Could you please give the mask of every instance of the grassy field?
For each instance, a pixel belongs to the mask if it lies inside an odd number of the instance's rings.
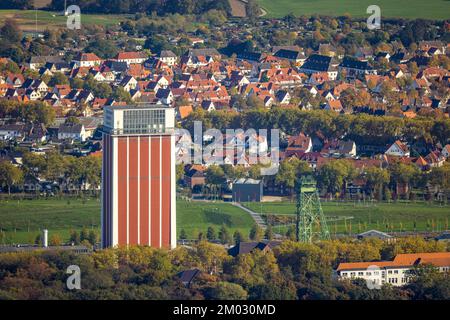
[[[268,13],[267,17],[282,17],[292,12],[296,15],[302,15],[319,14],[336,16],[349,14],[353,17],[368,17],[366,10],[369,5],[378,5],[381,9],[382,17],[420,18],[435,19],[446,19],[450,18],[450,1],[446,0],[429,0],[427,1],[419,0],[342,0],[338,1],[332,0],[258,0],[260,4]]]
[[[383,231],[414,231],[414,224],[415,222],[417,231],[427,231],[436,230],[441,231],[447,229],[450,218],[450,206],[440,206],[437,204],[430,204],[423,202],[410,203],[406,202],[388,203],[352,203],[322,202],[323,213],[330,219],[337,220],[329,222],[330,231],[345,232],[346,226],[348,232],[351,224],[353,233],[373,229],[377,229]],[[294,215],[296,211],[296,207],[295,203],[284,202],[282,203],[261,203],[263,204],[251,203],[245,205],[256,212],[279,215]],[[345,222],[343,217],[353,217]],[[386,225],[390,226],[386,230]]]
[[[12,18],[16,20],[22,30],[27,31],[35,31],[36,27],[36,11],[32,10],[0,10],[0,21],[1,21],[7,18]],[[67,17],[61,15],[53,12],[38,10],[37,13],[37,27],[38,31],[43,31],[47,29],[58,28],[66,26],[67,21]],[[126,15],[113,15],[81,14],[81,25],[91,25],[95,24],[103,26],[109,26],[118,24],[122,21],[124,21],[129,17]]]
[[[0,229],[5,233],[0,243],[32,243],[42,228],[48,228],[49,234],[58,233],[64,240],[68,240],[71,229],[79,231],[83,228],[99,230],[100,226],[100,203],[98,199],[78,200],[64,200],[51,199],[43,200],[0,201]],[[177,201],[177,220],[178,232],[183,228],[190,239],[196,237],[200,231],[206,233],[208,226],[213,226],[217,232],[223,224],[232,232],[239,230],[247,235],[253,223],[252,218],[245,212],[229,204],[221,203],[206,203]]]

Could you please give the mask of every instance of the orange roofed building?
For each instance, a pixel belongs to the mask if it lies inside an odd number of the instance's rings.
[[[340,263],[336,271],[339,279],[354,279],[358,278],[372,282],[373,285],[381,285],[388,283],[394,286],[401,286],[405,285],[410,281],[411,275],[410,271],[413,267],[421,265],[431,265],[438,269],[441,272],[450,272],[450,252],[438,252],[434,253],[399,254],[392,261],[357,262],[349,263]]]

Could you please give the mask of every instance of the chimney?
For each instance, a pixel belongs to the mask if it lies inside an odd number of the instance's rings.
[[[45,248],[49,247],[48,246],[48,230],[46,229],[43,230],[42,239],[42,246]]]

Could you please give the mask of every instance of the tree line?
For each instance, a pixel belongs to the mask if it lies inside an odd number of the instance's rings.
[[[369,290],[364,280],[339,281],[332,276],[333,270],[341,262],[371,261],[377,259],[390,259],[398,253],[431,252],[446,251],[445,245],[437,242],[428,242],[419,238],[405,238],[393,243],[387,243],[376,239],[359,241],[347,239],[308,244],[285,241],[271,251],[264,252],[258,251],[233,257],[228,255],[225,247],[202,241],[191,247],[179,247],[171,251],[147,247],[135,247],[101,250],[88,255],[78,255],[68,252],[45,252],[0,254],[0,299],[66,299],[86,300],[109,299],[176,299],[191,300],[216,299],[225,300],[229,299],[252,300],[266,299],[285,300],[312,300],[325,299],[342,300],[365,299],[369,300],[394,299],[398,300],[437,299],[450,299],[450,279],[448,274],[437,272],[434,268],[427,266],[414,268],[411,273],[411,282],[406,286],[399,288],[386,284],[379,290]],[[75,264],[81,268],[81,290],[68,290],[65,285],[67,277],[66,268]],[[196,268],[201,271],[190,285],[184,285],[177,276],[180,272]]]
[[[5,189],[9,192],[23,190],[24,183],[28,180],[32,183],[34,181],[45,181],[53,185],[58,185],[58,192],[74,192],[78,193],[86,189],[91,190],[95,193],[101,184],[101,158],[91,156],[83,157],[65,156],[55,152],[47,153],[45,156],[30,152],[24,152],[22,158],[22,166],[16,166],[7,161],[0,162],[0,187]]]
[[[406,139],[409,143],[422,142],[433,145],[440,143],[444,145],[450,142],[450,119],[435,119],[424,117],[417,117],[413,119],[388,116],[375,116],[362,113],[358,114],[343,114],[322,110],[314,110],[308,111],[297,109],[276,108],[268,109],[257,108],[240,111],[242,112],[216,111],[208,113],[201,109],[196,110],[188,116],[182,126],[193,133],[194,121],[201,121],[203,125],[203,130],[214,128],[225,131],[227,129],[279,129],[290,136],[302,132],[311,136],[321,135],[328,139],[354,140],[356,144],[382,146],[393,142],[398,139]]]
[[[230,6],[227,0],[93,0],[81,0],[76,2],[82,12],[89,13],[121,14],[150,13],[154,12],[160,15],[173,13],[186,14],[200,14],[213,9],[222,10],[228,12],[231,10]],[[17,9],[26,10],[34,8],[34,0],[3,0],[0,4],[0,9]],[[64,11],[65,0],[52,0],[46,9],[57,11]]]

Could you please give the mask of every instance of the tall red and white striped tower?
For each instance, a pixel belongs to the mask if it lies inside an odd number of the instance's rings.
[[[166,106],[144,104],[133,106],[108,106],[104,108],[103,153],[102,182],[102,244],[103,248],[110,247],[132,245],[146,245],[154,247],[174,248],[176,244],[176,210],[175,149],[174,123],[175,119],[174,109]]]

